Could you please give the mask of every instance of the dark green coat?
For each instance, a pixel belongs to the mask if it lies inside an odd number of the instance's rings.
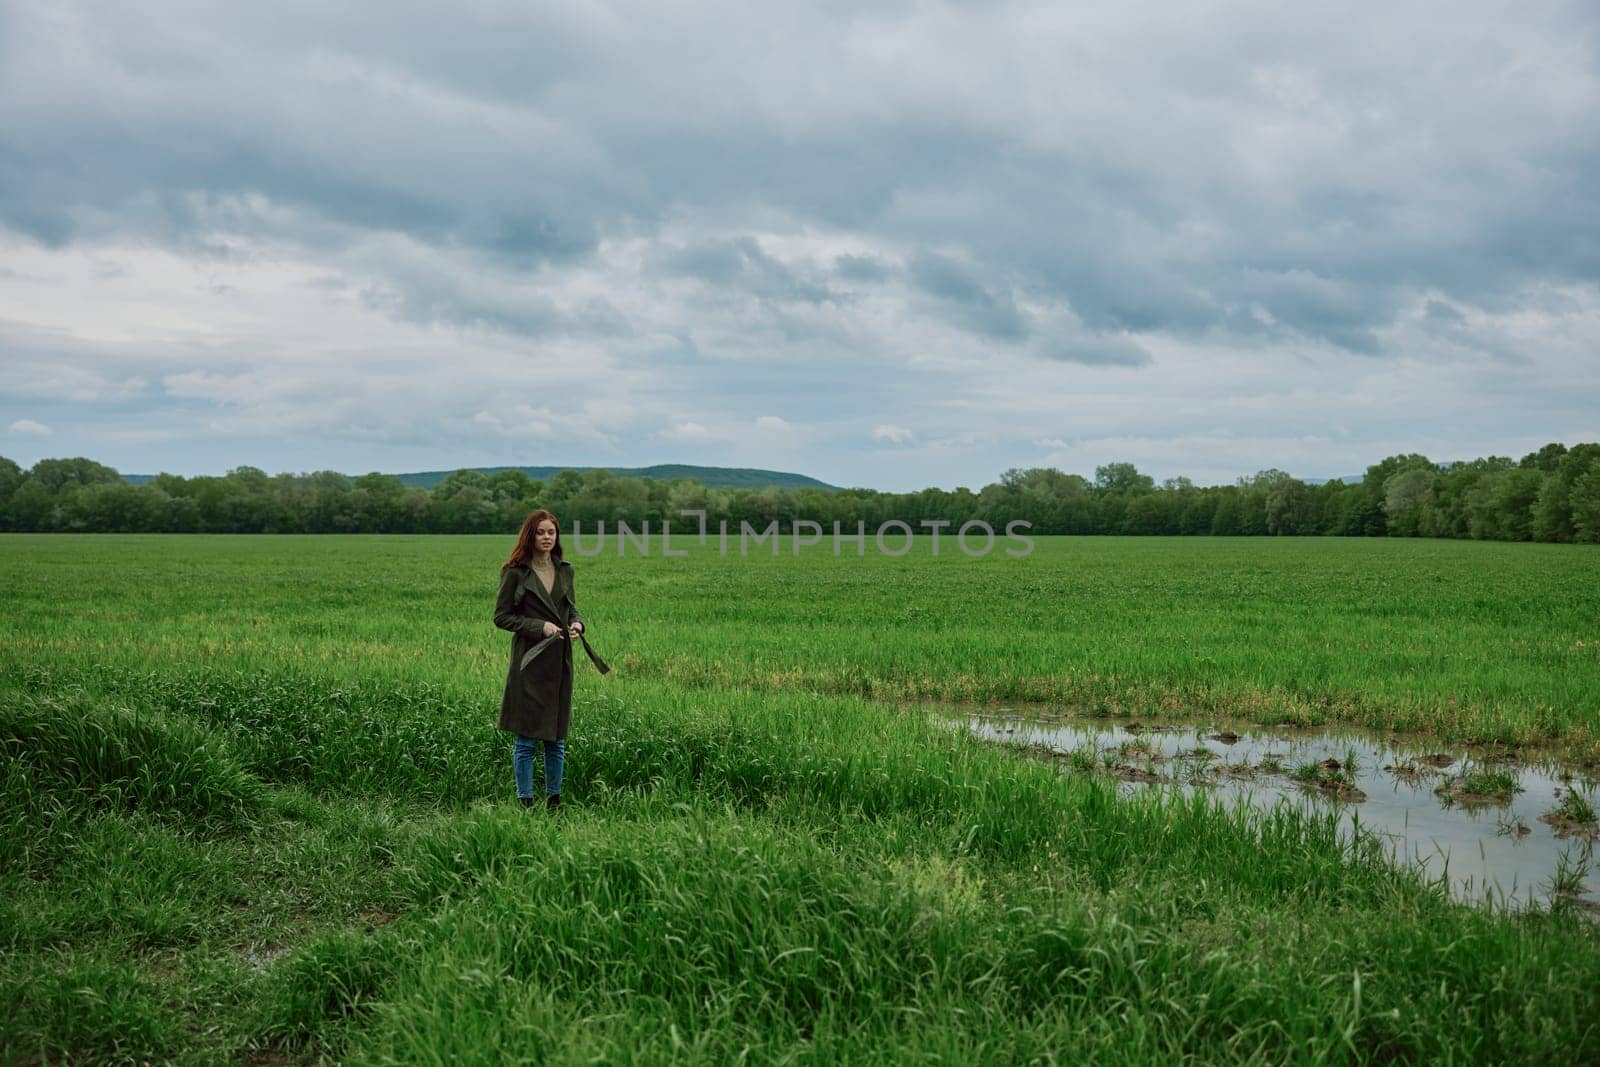
[[[564,634],[570,625],[584,621],[574,605],[572,565],[564,560],[558,562],[553,588],[547,592],[542,581],[526,566],[514,566],[504,570],[494,612],[494,625],[513,634],[510,662],[498,727],[528,737],[550,740],[565,739],[570,726],[573,667],[572,643]],[[585,650],[602,674],[609,670],[589,646],[586,633],[579,634]],[[546,638],[542,633],[547,620],[562,628],[562,636]]]

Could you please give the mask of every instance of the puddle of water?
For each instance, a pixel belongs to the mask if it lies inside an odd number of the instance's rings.
[[[1573,896],[1589,907],[1600,907],[1600,872],[1587,863],[1595,854],[1593,826],[1563,832],[1543,819],[1571,789],[1595,804],[1596,782],[1552,763],[1508,762],[1491,751],[1377,737],[1353,732],[1243,726],[1205,728],[1086,719],[1056,721],[975,715],[964,721],[974,736],[1052,754],[1082,768],[1091,760],[1100,771],[1118,775],[1124,793],[1151,786],[1208,791],[1231,802],[1267,809],[1286,801],[1308,807],[1335,805],[1347,814],[1345,828],[1358,824],[1385,844],[1392,860],[1417,864],[1433,879],[1445,873],[1457,899],[1516,907],[1549,902],[1556,873],[1563,863],[1588,866]],[[1517,790],[1507,798],[1466,796],[1448,791],[1472,771],[1504,772],[1514,778]],[[1479,785],[1506,785],[1505,779],[1478,779]]]

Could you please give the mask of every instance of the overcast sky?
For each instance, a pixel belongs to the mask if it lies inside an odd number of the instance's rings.
[[[1088,475],[1110,460],[1210,484],[1275,466],[1309,478],[1351,474],[1395,451],[1448,459],[1527,452],[1547,441],[1600,440],[1600,3],[1580,2],[1048,3],[581,4],[278,1],[270,4],[0,0],[0,453],[26,466],[44,456],[86,455],[128,472],[219,473],[240,464],[280,470],[400,471],[504,464],[643,465],[665,461],[778,468],[885,490],[984,485],[1010,466],[1054,466]]]

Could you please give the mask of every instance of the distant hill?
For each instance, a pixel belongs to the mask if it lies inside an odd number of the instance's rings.
[[[833,491],[840,488],[804,475],[759,469],[714,467],[679,464],[659,464],[640,468],[607,467],[617,477],[651,478],[658,480],[690,479],[714,488],[757,488],[772,487],[788,489],[807,487]],[[547,481],[560,471],[569,469],[582,472],[597,468],[578,466],[532,466],[514,467],[499,466],[472,468],[489,476],[507,470],[518,470],[529,478]],[[431,489],[454,471],[440,470],[398,474],[398,478],[407,486]],[[126,481],[137,486],[153,480],[154,474],[128,474],[123,476]]]
[[[731,468],[677,464],[660,464],[639,468],[605,467],[616,477],[649,478],[659,480],[692,479],[708,487],[727,488],[753,488],[774,487],[790,489],[806,487],[830,490],[840,488],[801,474],[749,468]],[[531,479],[546,481],[561,471],[569,469],[582,472],[598,468],[578,466],[524,466],[520,467],[483,467],[474,469],[490,475],[509,470],[518,470]],[[399,473],[400,481],[409,486],[432,488],[454,471]]]
[[[1305,478],[1301,479],[1305,484],[1314,486],[1324,484],[1329,481],[1338,481],[1348,485],[1360,484],[1365,480],[1363,475],[1353,475],[1349,476],[1343,476],[1336,479]]]

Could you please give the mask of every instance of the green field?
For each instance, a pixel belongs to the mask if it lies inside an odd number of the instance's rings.
[[[990,749],[930,722],[937,701],[1026,703],[1139,716],[1215,714],[1267,722],[1343,722],[1554,747],[1579,760],[1600,758],[1600,554],[1586,547],[1387,540],[1038,539],[1032,556],[882,555],[728,555],[693,545],[688,559],[570,556],[595,647],[617,669],[602,679],[580,661],[564,811],[557,820],[510,805],[509,743],[494,729],[509,637],[488,622],[506,538],[17,536],[0,540],[0,789],[0,1004],[4,1059],[415,1062],[422,1061],[890,1061],[1528,1061],[1600,1059],[1600,930],[1573,908],[1502,916],[1452,903],[1440,887],[1383,864],[1371,842],[1342,845],[1333,818],[1238,812],[1154,792],[1120,800],[1112,783]]]

